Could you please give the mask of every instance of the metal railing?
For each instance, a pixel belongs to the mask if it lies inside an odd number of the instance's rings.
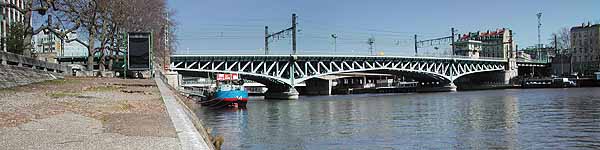
[[[300,56],[356,56],[389,57],[420,57],[443,58],[452,58],[465,59],[488,60],[505,60],[504,58],[498,57],[481,57],[475,58],[467,56],[455,55],[433,54],[411,54],[396,52],[389,53],[385,53],[382,55],[372,55],[367,52],[358,51],[360,52],[348,51],[333,52],[325,51],[303,51],[301,50],[295,55]],[[227,51],[223,51],[204,53],[180,53],[173,55],[176,56],[221,56],[246,56],[244,55],[253,56],[286,56],[291,55],[290,53],[280,52],[275,52],[265,55],[264,52],[255,51],[239,50],[229,50]]]

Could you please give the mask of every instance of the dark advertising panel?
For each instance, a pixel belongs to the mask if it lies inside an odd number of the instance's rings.
[[[150,34],[148,33],[129,33],[128,40],[129,45],[128,58],[128,69],[131,70],[149,70],[150,68]]]

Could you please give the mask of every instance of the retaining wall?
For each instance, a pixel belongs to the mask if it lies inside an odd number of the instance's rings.
[[[58,79],[63,77],[61,74],[52,72],[38,70],[36,69],[13,66],[5,65],[0,65],[0,89],[24,85],[50,80]]]
[[[21,55],[0,51],[0,61],[1,65],[10,65],[14,66],[23,67],[40,70],[52,72],[67,74],[70,74],[71,70],[68,66],[60,64],[43,61]]]
[[[6,52],[0,50],[0,88],[6,88],[24,85],[39,82],[61,78],[65,75],[70,74],[71,70],[69,67],[64,65],[37,60],[32,58]]]

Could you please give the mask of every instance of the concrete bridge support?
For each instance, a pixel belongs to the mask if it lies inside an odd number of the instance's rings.
[[[457,90],[457,86],[452,82],[444,86],[444,88],[451,92],[456,92]]]
[[[417,92],[456,92],[457,90],[457,86],[452,82],[447,82],[443,83],[437,82],[423,82],[418,86],[417,87]]]
[[[182,84],[182,75],[177,72],[166,72],[164,75],[167,80],[169,85],[176,89],[180,89],[179,88]]]
[[[514,84],[513,79],[515,79],[518,75],[518,68],[516,59],[512,58],[511,58],[509,59],[508,60],[508,64],[503,73],[504,80],[504,84]]]
[[[299,97],[299,92],[293,87],[268,87],[268,89],[266,93],[265,94],[265,99],[278,100],[297,100]]]
[[[305,94],[310,95],[332,95],[333,85],[333,81],[331,80],[320,79],[314,78],[315,79],[310,79],[305,81],[306,85]]]
[[[0,55],[1,66],[2,65],[8,65],[8,60],[7,62],[8,59],[6,55]]]

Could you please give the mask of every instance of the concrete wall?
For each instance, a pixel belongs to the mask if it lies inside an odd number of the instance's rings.
[[[70,68],[64,65],[37,60],[33,58],[23,56],[11,53],[5,52],[0,51],[0,88],[5,88],[29,84],[53,79],[62,78],[62,75],[66,75],[70,74],[71,70]]]
[[[52,63],[35,59],[34,58],[26,57],[21,55],[5,52],[0,51],[0,65],[12,65],[20,67],[26,67],[34,69],[39,69],[39,70],[55,72],[59,73],[70,74],[71,70],[68,66],[55,63]]]
[[[52,80],[60,78],[64,78],[60,74],[52,72],[45,71],[29,68],[13,66],[5,65],[0,65],[0,88],[6,88],[24,85],[48,80]]]

